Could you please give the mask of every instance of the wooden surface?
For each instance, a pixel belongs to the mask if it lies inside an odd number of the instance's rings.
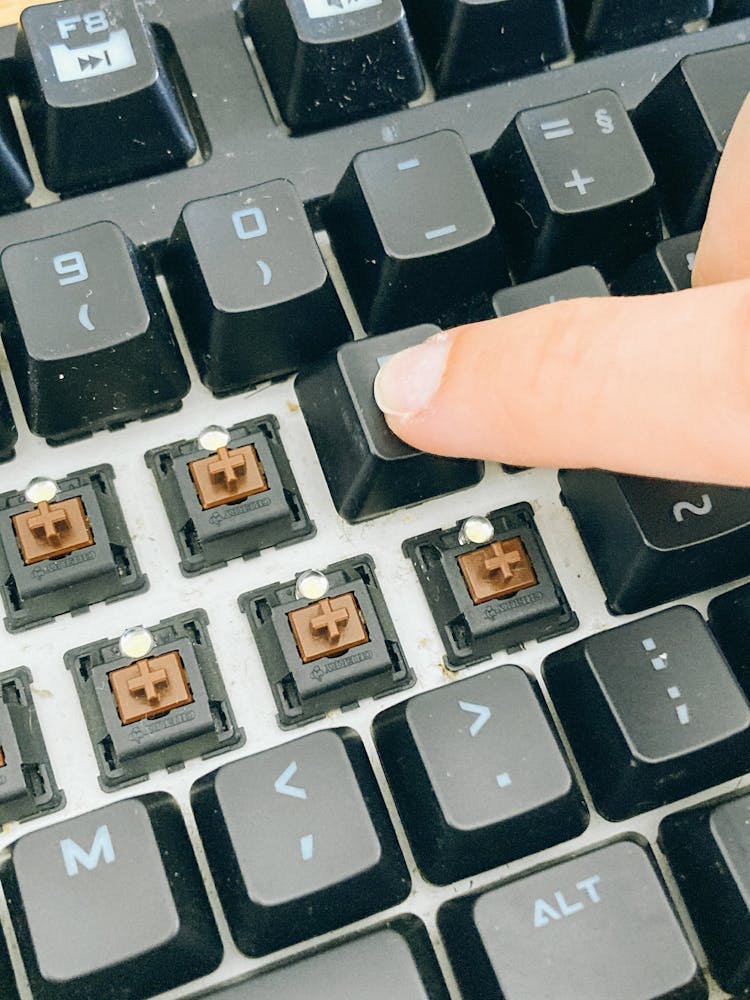
[[[0,26],[4,25],[13,24],[17,22],[21,12],[27,7],[43,2],[47,2],[47,0],[0,0]]]

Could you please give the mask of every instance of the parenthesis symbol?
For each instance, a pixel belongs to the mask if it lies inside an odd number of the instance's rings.
[[[257,265],[261,271],[263,278],[263,286],[265,287],[269,285],[272,279],[272,268],[263,260],[256,260]]]
[[[713,508],[709,494],[703,494],[701,500],[701,504],[697,505],[686,501],[677,502],[673,507],[673,516],[678,523],[682,523],[686,512],[699,516],[710,514]]]

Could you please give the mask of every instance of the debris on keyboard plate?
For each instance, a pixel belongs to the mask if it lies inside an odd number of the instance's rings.
[[[114,487],[114,474],[111,466],[103,465],[73,473],[57,481],[41,477],[31,481],[24,492],[9,492],[0,495],[0,591],[6,611],[5,626],[11,632],[44,623],[63,613],[84,610],[101,601],[108,602],[143,591],[148,585],[147,578],[140,571],[137,559]]]
[[[449,529],[437,529],[406,540],[402,550],[412,561],[445,648],[448,669],[456,670],[484,660],[499,650],[513,648],[533,639],[542,640],[563,634],[578,628],[578,619],[569,605],[536,526],[531,505],[520,503],[482,515],[472,515]]]
[[[414,676],[407,664],[376,577],[371,557],[364,555],[332,564],[324,570],[307,570],[291,581],[276,584],[242,595],[238,601],[251,626],[277,707],[279,724],[283,729],[298,726],[322,717],[332,710],[353,706],[362,698],[379,696],[406,688],[414,684]]]
[[[271,414],[224,429],[218,426],[207,427],[196,439],[180,441],[149,451],[145,458],[155,477],[180,554],[180,567],[185,574],[199,573],[225,564],[230,559],[257,555],[262,549],[288,544],[314,535],[315,526],[308,516],[280,438],[278,421]]]
[[[101,640],[67,652],[64,659],[75,683],[99,769],[101,786],[106,792],[145,779],[151,771],[163,768],[174,770],[193,757],[206,758],[244,744],[244,731],[236,724],[207,630],[208,620],[204,611],[197,610],[166,619],[150,629],[138,626],[125,630],[118,640]]]

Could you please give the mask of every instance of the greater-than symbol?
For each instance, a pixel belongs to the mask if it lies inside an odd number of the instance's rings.
[[[80,324],[87,330],[91,332],[95,332],[96,328],[89,315],[89,303],[84,303],[79,310],[78,319]]]
[[[301,856],[303,861],[308,861],[312,859],[314,855],[314,838],[311,833],[300,838],[300,848]]]
[[[271,267],[263,260],[257,260],[256,263],[262,274],[264,287],[268,286],[271,282],[273,274]]]
[[[491,709],[489,707],[463,701],[459,701],[459,707],[464,711],[476,715],[477,717],[469,728],[469,732],[472,737],[476,737],[490,719],[492,715]]]
[[[294,760],[276,780],[274,784],[275,791],[280,794],[304,800],[307,799],[307,793],[305,789],[288,784],[297,772],[298,768],[297,764]]]

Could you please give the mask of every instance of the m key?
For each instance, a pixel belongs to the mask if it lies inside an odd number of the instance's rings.
[[[214,970],[222,957],[222,947],[177,802],[162,792],[125,800],[25,835],[11,846],[0,874],[34,998],[41,1000],[73,1000],[122,995],[122,983],[128,983],[128,996],[150,997]]]

